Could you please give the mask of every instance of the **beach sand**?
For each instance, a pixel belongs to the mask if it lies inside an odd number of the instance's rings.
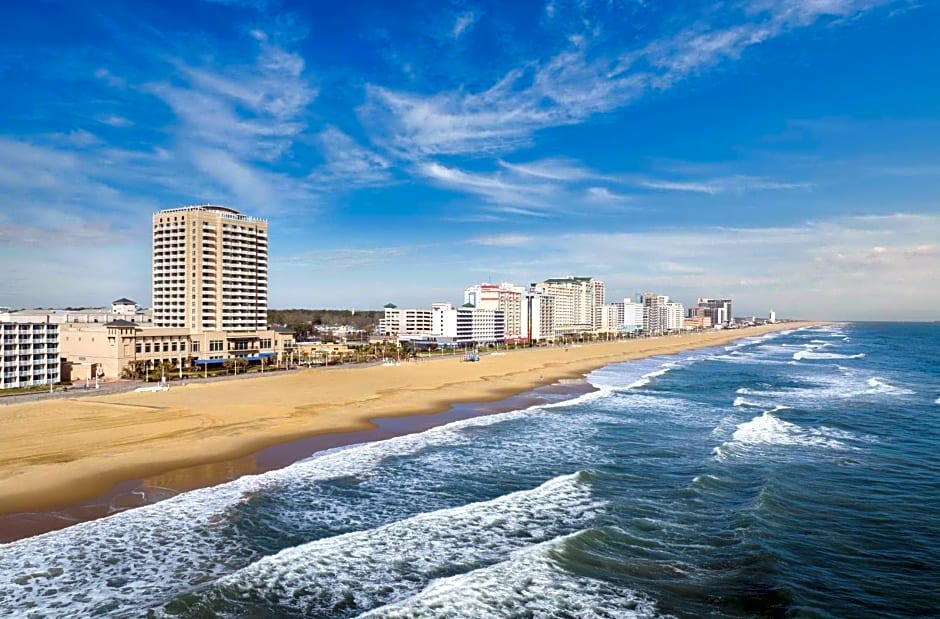
[[[478,363],[463,362],[462,357],[403,362],[398,366],[342,367],[273,374],[215,383],[175,385],[165,392],[120,394],[0,406],[3,430],[0,434],[0,514],[12,514],[66,505],[105,493],[123,481],[159,476],[187,467],[217,468],[231,478],[231,467],[210,465],[238,460],[270,446],[324,433],[352,432],[374,427],[371,420],[383,417],[435,413],[459,403],[494,401],[566,378],[579,377],[592,370],[614,362],[712,346],[748,336],[803,326],[808,323],[790,323],[738,330],[583,345],[517,350],[498,355],[484,354]],[[209,485],[225,479],[207,475],[192,486]]]

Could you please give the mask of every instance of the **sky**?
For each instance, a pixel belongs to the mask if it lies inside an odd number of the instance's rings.
[[[550,277],[593,276],[606,281],[608,302],[651,290],[690,305],[699,296],[734,298],[735,313],[842,320],[940,320],[940,3],[914,0],[736,0],[679,2],[644,0],[505,2],[293,2],[289,0],[115,1],[82,2],[38,0],[0,6],[0,305],[12,307],[99,306],[125,296],[150,305],[151,216],[157,210],[201,203],[223,204],[270,221],[270,308],[336,308],[425,307],[436,301],[461,302],[464,287],[487,281],[527,284]]]

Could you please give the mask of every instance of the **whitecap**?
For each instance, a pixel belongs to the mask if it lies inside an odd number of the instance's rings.
[[[437,580],[412,597],[375,609],[359,617],[372,619],[460,617],[470,619],[504,616],[523,616],[547,619],[553,617],[582,617],[586,619],[615,617],[627,619],[658,616],[654,602],[632,590],[597,579],[573,574],[563,569],[554,558],[563,551],[564,543],[581,533],[559,538],[513,554],[509,560],[462,574]]]
[[[826,353],[814,352],[807,350],[799,351],[793,354],[792,358],[797,361],[806,359],[813,360],[838,359],[856,359],[865,357],[865,353],[860,353],[849,355],[834,353]]]
[[[317,614],[350,603],[360,610],[374,609],[418,593],[443,571],[457,572],[505,561],[515,551],[571,533],[591,524],[605,503],[593,497],[589,485],[583,481],[583,472],[553,478],[535,489],[512,493],[493,500],[421,514],[376,528],[313,541],[264,558],[218,581],[208,595],[222,599],[278,599],[281,605],[303,615]]]
[[[773,414],[788,407],[778,406],[761,414],[744,423],[738,424],[730,440],[715,448],[713,452],[717,460],[725,460],[732,455],[756,451],[761,452],[773,447],[788,446],[818,447],[836,449],[847,449],[851,448],[842,440],[857,439],[856,435],[824,426],[817,428],[805,429],[796,424],[781,419]]]
[[[879,393],[895,395],[913,395],[914,391],[905,388],[897,387],[888,383],[883,378],[875,376],[875,377],[868,378],[866,382],[871,389],[866,393]]]

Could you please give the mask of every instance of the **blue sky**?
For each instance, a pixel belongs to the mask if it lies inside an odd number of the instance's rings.
[[[0,263],[0,306],[100,305],[123,295],[150,304],[150,217],[155,210],[200,202],[222,203],[271,221],[271,307],[379,307],[390,300],[404,307],[459,300],[464,287],[484,281],[527,283],[554,276],[593,275],[607,281],[609,300],[652,289],[688,303],[698,296],[732,295],[738,312],[838,319],[937,319],[940,302],[940,60],[939,3],[902,0],[751,0],[708,2],[603,1],[334,3],[245,0],[74,3],[39,0],[0,7]]]

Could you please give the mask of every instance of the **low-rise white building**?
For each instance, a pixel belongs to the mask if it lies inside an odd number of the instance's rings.
[[[377,334],[392,338],[403,336],[425,334],[432,331],[432,311],[421,309],[401,309],[389,303],[384,309],[384,317],[379,320]]]
[[[32,322],[5,320],[0,323],[0,338],[2,349],[0,359],[0,389],[46,385],[59,382],[61,369],[59,335],[59,325],[51,322]]]
[[[0,308],[0,321],[9,321],[66,324],[104,324],[116,319],[120,319],[146,326],[152,324],[152,310],[140,309],[136,302],[123,298],[113,302],[110,307],[82,308],[77,309],[71,308],[27,309],[12,311],[6,308]]]

